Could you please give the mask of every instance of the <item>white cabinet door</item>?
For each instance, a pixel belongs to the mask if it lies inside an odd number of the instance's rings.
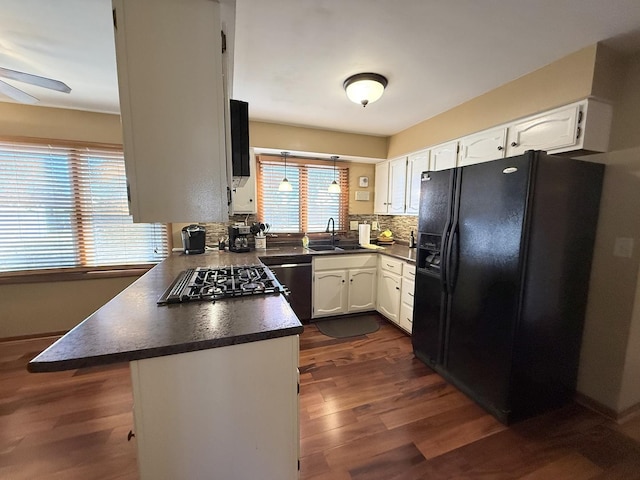
[[[376,306],[376,290],[377,268],[369,268],[367,269],[353,269],[348,271],[349,288],[348,299],[348,313],[354,312],[375,310]]]
[[[406,157],[403,157],[390,161],[389,166],[389,196],[390,202],[388,212],[390,214],[401,214],[405,213],[405,198],[406,176],[407,161]]]
[[[379,305],[377,311],[395,323],[399,323],[399,316],[401,289],[401,276],[383,270],[379,272],[377,305]]]
[[[255,155],[253,149],[250,149],[250,175],[243,186],[234,188],[233,205],[233,212],[236,214],[253,214],[257,212],[256,177],[256,164]]]
[[[405,303],[401,303],[399,321],[399,326],[408,333],[410,334],[412,333],[413,319],[413,306],[409,305]]]
[[[528,150],[543,150],[548,151],[570,147],[577,143],[577,132],[580,108],[577,103],[569,106],[526,119],[509,127],[508,135],[507,156],[519,155]]]
[[[374,203],[374,213],[383,214],[388,214],[389,196],[389,161],[379,163],[375,165],[375,180]]]
[[[346,284],[347,274],[345,270],[337,270],[333,271],[328,271],[314,272],[314,277],[313,314],[313,318],[326,316],[344,314],[347,310],[347,302],[348,288]]]
[[[437,171],[457,167],[458,147],[458,140],[446,143],[431,148],[431,170]]]
[[[405,196],[406,210],[406,214],[413,214],[417,215],[419,210],[421,179],[421,172],[429,170],[429,160],[430,150],[425,150],[408,156],[407,169],[406,192]]]
[[[506,127],[500,127],[465,137],[460,140],[460,152],[458,162],[458,166],[465,166],[493,160],[505,157],[505,149],[506,135],[507,131]]]
[[[226,222],[228,218],[228,185],[224,119],[226,103],[223,86],[220,4],[209,0],[139,0],[133,1],[113,0],[117,64],[125,162],[130,192],[130,210],[136,222]]]

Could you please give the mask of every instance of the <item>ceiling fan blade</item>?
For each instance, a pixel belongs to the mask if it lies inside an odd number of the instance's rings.
[[[64,83],[60,81],[48,78],[26,73],[0,67],[0,77],[2,77],[30,84],[49,89],[65,93],[71,93],[71,88]]]
[[[38,102],[38,99],[24,92],[1,80],[0,81],[0,93],[1,93],[19,102],[27,104],[34,104]]]

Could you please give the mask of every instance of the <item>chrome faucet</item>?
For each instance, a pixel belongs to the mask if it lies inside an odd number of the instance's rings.
[[[333,217],[330,217],[328,221],[325,233],[329,233],[329,227],[330,223],[332,225],[331,236],[331,246],[335,248],[335,222]]]

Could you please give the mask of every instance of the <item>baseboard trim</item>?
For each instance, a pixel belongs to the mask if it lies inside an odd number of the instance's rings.
[[[63,331],[49,332],[46,333],[25,335],[10,337],[0,338],[0,343],[24,341],[54,337],[59,337],[67,333],[69,331],[67,330]]]
[[[619,412],[618,412],[587,396],[576,391],[575,397],[575,401],[583,406],[600,414],[618,423],[623,423],[632,418],[640,414],[640,403],[638,403]]]

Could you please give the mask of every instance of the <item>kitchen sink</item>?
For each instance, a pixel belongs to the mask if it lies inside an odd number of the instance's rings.
[[[363,248],[358,244],[350,244],[346,245],[341,245],[335,248],[338,250],[346,250],[344,251],[351,250],[359,250]]]
[[[337,249],[338,248],[331,245],[311,245],[307,248],[312,251],[332,251]]]
[[[312,251],[334,251],[338,252],[345,251],[359,250],[363,248],[358,244],[348,244],[336,246],[335,247],[331,245],[322,244],[320,245],[311,245],[307,248]]]

